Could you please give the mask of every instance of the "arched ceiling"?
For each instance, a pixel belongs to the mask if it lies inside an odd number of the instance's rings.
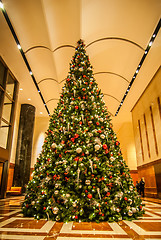
[[[125,0],[56,0],[3,0],[2,2],[17,36],[27,60],[31,68],[42,95],[51,114],[56,106],[58,101],[62,86],[64,85],[64,80],[67,76],[69,69],[69,64],[74,53],[76,44],[79,39],[83,39],[86,45],[86,50],[94,70],[94,75],[99,87],[104,94],[104,99],[112,116],[115,116],[117,110],[145,52],[146,49],[160,19],[161,13],[161,0],[137,0],[133,1]],[[37,116],[43,111],[43,116],[47,116],[47,112],[34,84],[5,19],[1,11],[0,16],[0,54],[19,82],[22,89],[19,94],[19,99],[20,103],[30,103],[37,107]],[[131,116],[130,111],[141,95],[159,67],[161,62],[161,32],[160,29],[135,80],[117,116],[113,118],[115,124],[129,120]],[[30,102],[27,101],[30,97]]]

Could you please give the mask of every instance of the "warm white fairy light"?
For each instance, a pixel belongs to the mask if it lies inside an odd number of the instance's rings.
[[[22,49],[20,44],[17,45],[17,46],[20,51]]]
[[[2,2],[0,2],[0,8],[4,10],[4,6]]]

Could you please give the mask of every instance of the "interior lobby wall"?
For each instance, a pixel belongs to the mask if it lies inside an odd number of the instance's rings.
[[[138,180],[137,164],[136,159],[136,154],[135,145],[133,129],[132,122],[125,122],[120,128],[117,133],[117,137],[120,143],[121,150],[123,157],[127,164],[130,169],[130,172],[135,186],[137,180]]]
[[[141,97],[132,110],[133,125],[134,131],[136,150],[137,163],[138,167],[138,172],[139,178],[144,177],[146,183],[146,187],[145,191],[147,196],[161,197],[161,191],[159,187],[158,187],[161,183],[159,182],[161,178],[161,170],[159,173],[158,169],[161,169],[160,165],[161,165],[161,116],[161,67],[160,67],[156,73],[152,80],[144,92]]]

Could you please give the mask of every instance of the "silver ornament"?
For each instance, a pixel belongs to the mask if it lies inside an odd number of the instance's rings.
[[[90,185],[91,181],[90,180],[86,180],[85,183],[86,185]]]
[[[101,139],[105,139],[105,135],[103,134],[100,135]]]
[[[50,146],[54,149],[58,146],[56,145],[58,144],[54,143]]]
[[[128,201],[130,202],[130,206],[132,203],[132,199],[128,199]]]
[[[129,212],[128,210],[128,216],[132,216],[133,214],[134,213],[130,210]]]
[[[53,214],[57,214],[59,210],[59,208],[55,207],[53,209]]]
[[[98,145],[95,145],[94,149],[95,147],[95,151],[98,151],[100,149],[100,145],[96,144]]]
[[[76,202],[73,202],[72,206],[73,204],[73,207],[75,207],[77,206]]]
[[[82,148],[78,147],[76,150],[77,153],[81,153],[82,152]]]
[[[60,184],[56,183],[55,186],[57,188],[58,188]]]
[[[136,208],[132,207],[132,212],[135,213],[136,213]]]

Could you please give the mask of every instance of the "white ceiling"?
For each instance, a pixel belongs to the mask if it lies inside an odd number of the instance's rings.
[[[114,116],[143,55],[148,44],[159,21],[161,14],[161,0],[88,0],[3,0],[4,7],[12,24],[27,59],[49,110],[51,115],[58,102],[60,92],[69,71],[69,64],[74,53],[74,48],[79,38],[83,39],[86,45],[86,50],[94,70],[95,78],[104,95],[104,99],[110,113]],[[19,94],[19,99],[20,103],[29,103],[35,106],[37,116],[42,112],[42,116],[47,116],[47,112],[22,57],[4,17],[1,11],[0,16],[0,54],[19,82],[22,89]],[[122,122],[131,120],[131,110],[141,95],[159,67],[161,62],[161,30],[160,30],[125,100],[117,116],[112,118],[116,128],[119,127]],[[29,102],[28,98],[32,99]]]

